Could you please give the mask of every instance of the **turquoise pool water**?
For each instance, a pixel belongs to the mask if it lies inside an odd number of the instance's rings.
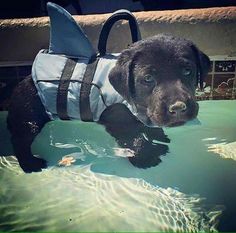
[[[41,155],[48,160],[49,168],[40,173],[24,174],[19,167],[12,150],[5,120],[7,112],[0,112],[0,231],[208,231],[212,230],[227,231],[236,231],[236,104],[235,100],[229,101],[206,101],[200,102],[200,110],[198,118],[199,123],[173,128],[166,128],[165,132],[171,140],[168,155],[161,157],[162,161],[158,166],[147,169],[140,169],[133,166],[126,157],[130,155],[129,151],[120,149],[113,138],[100,126],[94,123],[82,123],[77,121],[67,122],[58,121],[50,122],[36,139],[32,147],[34,152]],[[68,160],[67,166],[58,166],[63,158]]]

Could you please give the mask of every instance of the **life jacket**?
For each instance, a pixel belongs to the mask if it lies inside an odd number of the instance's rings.
[[[63,8],[53,3],[48,3],[47,7],[50,20],[50,42],[49,49],[39,51],[33,63],[32,70],[32,78],[37,89],[40,98],[50,119],[61,119],[65,120],[76,119],[86,121],[99,121],[102,112],[108,107],[114,104],[119,103],[125,104],[130,109],[132,109],[127,102],[113,87],[110,83],[108,77],[111,70],[114,67],[120,53],[114,54],[110,54],[106,53],[106,45],[109,33],[114,23],[119,20],[124,19],[129,21],[131,32],[133,42],[140,40],[140,33],[134,16],[128,10],[121,10],[116,12],[110,16],[103,26],[99,37],[98,50],[97,54],[82,29],[75,21],[71,15]]]

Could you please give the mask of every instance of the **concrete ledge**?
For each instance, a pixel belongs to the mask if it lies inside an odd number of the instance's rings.
[[[236,7],[223,7],[221,8],[213,8],[185,10],[161,11],[139,12],[134,14],[138,21],[143,39],[144,38],[160,33],[167,33],[187,38],[191,40],[209,56],[224,56],[229,57],[236,56]],[[48,47],[49,35],[49,21],[48,17],[40,17],[42,18],[0,20],[0,36],[1,40],[0,47],[0,65],[2,66],[14,63],[22,64],[31,63],[39,50]],[[108,18],[110,14],[102,14],[98,15],[75,16],[76,21],[81,25],[95,48],[97,47],[97,42],[102,24]],[[119,52],[130,43],[130,35],[128,31],[128,27],[126,22],[118,22],[112,30],[108,44],[108,51],[115,52]]]

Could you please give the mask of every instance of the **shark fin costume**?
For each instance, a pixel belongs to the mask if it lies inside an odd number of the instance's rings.
[[[37,54],[32,67],[32,77],[40,98],[50,119],[61,119],[65,120],[76,119],[86,121],[98,121],[102,113],[107,107],[116,103],[121,103],[125,104],[130,108],[124,99],[111,85],[108,78],[109,73],[115,65],[119,54],[106,54],[106,45],[109,33],[114,23],[119,20],[124,19],[129,21],[133,43],[140,39],[140,34],[137,23],[133,15],[129,11],[125,10],[117,11],[109,17],[103,26],[99,39],[98,48],[98,53],[96,53],[89,40],[81,28],[67,11],[61,7],[53,3],[48,3],[47,7],[50,20],[50,45],[48,50],[42,50]]]

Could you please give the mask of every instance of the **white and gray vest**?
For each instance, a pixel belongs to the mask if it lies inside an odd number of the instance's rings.
[[[107,107],[116,103],[127,103],[118,92],[116,92],[110,83],[108,77],[110,71],[116,63],[117,55],[106,55],[98,60],[92,82],[88,83],[84,82],[84,80],[86,69],[92,69],[88,64],[88,59],[84,58],[69,58],[65,56],[50,54],[45,50],[41,50],[36,57],[32,69],[32,77],[38,91],[39,96],[44,106],[47,113],[51,119],[57,119],[60,111],[58,104],[63,105],[63,99],[62,103],[58,103],[59,93],[59,85],[63,76],[63,72],[68,66],[68,58],[72,63],[70,78],[68,81],[68,87],[65,101],[67,118],[72,119],[86,120],[81,117],[82,106],[81,99],[81,94],[83,90],[83,86],[90,89],[88,104],[92,114],[92,119],[86,119],[89,121],[98,121],[102,113]],[[59,115],[59,119],[64,117]]]
[[[106,44],[111,27],[117,20],[124,19],[129,21],[131,32],[133,42],[140,40],[140,36],[136,21],[133,15],[129,12],[125,10],[115,12],[104,24],[99,39],[98,49],[99,54],[96,53],[91,44],[79,25],[75,22],[73,18],[69,13],[59,6],[53,3],[48,3],[47,7],[50,20],[50,43],[49,50],[41,50],[37,55],[33,63],[32,70],[32,77],[40,98],[50,119],[62,119],[66,120],[75,119],[86,121],[98,121],[103,111],[108,107],[119,102],[130,107],[124,99],[112,86],[109,81],[108,77],[111,70],[115,65],[119,54],[106,54]]]

